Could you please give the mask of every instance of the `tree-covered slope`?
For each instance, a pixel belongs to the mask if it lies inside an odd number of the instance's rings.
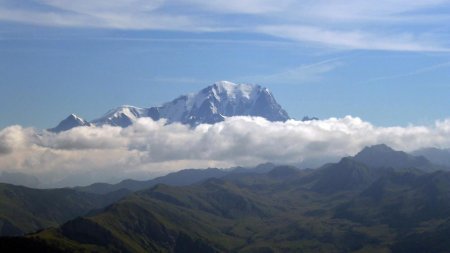
[[[449,252],[450,246],[442,241],[442,234],[449,230],[450,200],[450,172],[430,172],[409,168],[400,169],[368,166],[352,158],[344,158],[338,163],[326,165],[314,170],[301,170],[288,166],[279,166],[266,173],[234,173],[185,186],[171,186],[159,184],[151,188],[136,192],[101,210],[69,221],[57,228],[49,229],[21,238],[23,246],[35,245],[51,251],[72,252]],[[2,238],[0,242],[0,249],[17,245],[18,238]]]
[[[0,184],[0,235],[19,235],[31,232],[52,226],[57,226],[65,222],[78,216],[87,214],[89,211],[103,207],[119,199],[128,193],[125,191],[119,191],[105,195],[101,195],[81,192],[75,190],[62,188],[45,190],[39,189],[35,189],[7,184]]]

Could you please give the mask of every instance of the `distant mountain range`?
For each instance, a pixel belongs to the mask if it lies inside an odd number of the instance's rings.
[[[411,154],[401,151],[397,151],[384,144],[380,144],[365,148],[355,156],[354,160],[368,165],[375,168],[393,168],[397,169],[406,168],[414,168],[423,170],[428,171],[433,171],[443,169],[447,169],[446,167],[438,164],[434,164],[424,156],[419,154],[415,155]]]
[[[425,148],[417,150],[411,153],[412,155],[425,157],[430,161],[435,164],[443,166],[450,167],[450,149],[441,149],[432,147],[430,148]]]
[[[158,180],[175,186],[138,181],[130,184],[123,183],[110,188],[92,186],[84,188],[66,190],[70,196],[79,191],[79,198],[69,197],[72,201],[68,204],[55,195],[53,202],[39,201],[47,199],[48,192],[4,185],[0,201],[16,207],[17,214],[26,210],[31,215],[46,214],[47,220],[51,213],[39,210],[59,210],[63,206],[70,210],[73,203],[79,202],[82,207],[84,195],[103,196],[88,192],[116,190],[120,187],[146,187],[134,192],[121,189],[129,195],[106,207],[62,223],[59,227],[50,228],[20,237],[0,237],[1,252],[184,252],[450,252],[450,243],[446,238],[450,230],[450,171],[437,170],[425,157],[416,157],[383,145],[377,145],[364,149],[353,157],[342,158],[339,162],[325,165],[317,169],[300,170],[291,166],[264,165],[258,170],[237,168],[230,171],[212,169],[200,171],[190,170],[169,175]],[[20,215],[3,211],[0,216],[14,224],[24,224]]]
[[[34,176],[22,173],[16,172],[11,172],[3,171],[0,175],[0,183],[5,183],[17,185],[24,186],[32,188],[39,188],[41,184],[38,178]]]
[[[111,110],[101,117],[89,122],[74,114],[72,114],[62,121],[55,127],[47,130],[54,132],[58,132],[65,131],[78,126],[95,126],[108,125],[126,127],[132,124],[137,118],[148,117],[154,120],[158,120],[164,118],[169,123],[177,122],[194,126],[205,123],[210,124],[216,123],[222,121],[227,117],[236,116],[256,116],[263,117],[270,121],[286,121],[290,118],[287,112],[278,104],[273,95],[268,89],[258,85],[248,84],[236,84],[226,81],[222,81],[209,86],[194,94],[184,95],[177,98],[160,106],[147,108],[141,108],[133,106],[122,106]],[[318,118],[314,118],[305,117],[304,120],[313,120]]]
[[[266,173],[276,167],[273,163],[266,163],[250,168],[238,167],[227,169],[210,168],[206,169],[187,169],[167,174],[167,175],[148,180],[138,181],[140,180],[126,179],[116,184],[100,183],[96,183],[86,186],[73,188],[79,191],[100,194],[105,194],[124,189],[130,191],[137,191],[149,188],[159,184],[165,184],[173,186],[183,186],[193,184],[211,178],[220,178],[228,175],[244,173]]]
[[[187,169],[171,173],[165,176],[143,181],[128,179],[115,184],[101,183],[97,183],[82,187],[76,187],[75,189],[85,192],[103,194],[123,189],[131,191],[137,191],[152,187],[158,184],[166,184],[174,186],[183,186],[193,184],[209,178],[220,178],[234,174],[255,172],[258,173],[266,173],[276,167],[274,164],[269,163],[259,165],[253,168],[244,168],[240,167],[228,169],[219,169],[215,168],[201,169]],[[374,172],[382,172],[387,170],[414,169],[425,171],[449,170],[449,168],[441,165],[434,164],[426,158],[422,156],[415,156],[402,151],[395,150],[384,144],[380,144],[366,147],[353,157],[342,159],[340,163],[322,166],[324,169],[330,167],[326,170],[335,171],[333,166],[341,166],[341,163],[347,163],[345,167],[349,168],[354,167],[367,167],[373,169]],[[336,177],[333,176],[329,182],[323,183],[326,185],[336,185]],[[361,177],[355,181],[362,183],[367,184]],[[351,172],[349,177],[354,176]],[[356,183],[351,185],[356,187]]]

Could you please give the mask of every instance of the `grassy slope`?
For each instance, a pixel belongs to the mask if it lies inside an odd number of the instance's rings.
[[[106,206],[124,196],[127,192],[118,192],[107,195],[100,195],[80,192],[70,189],[55,189],[47,190],[33,189],[25,187],[6,184],[0,184],[0,235],[16,235],[36,231],[36,230],[53,226],[57,226],[69,220],[81,215],[85,215],[88,211]]]
[[[43,242],[52,249],[62,249],[68,252],[212,252],[392,252],[412,252],[412,242],[418,250],[424,245],[433,246],[433,252],[446,252],[449,245],[436,242],[440,237],[435,233],[449,231],[450,193],[450,172],[439,172],[424,174],[411,170],[399,171],[371,169],[359,163],[343,159],[340,163],[326,166],[316,171],[298,171],[289,167],[280,167],[266,174],[240,174],[230,175],[222,179],[211,179],[195,185],[179,187],[158,185],[150,189],[138,192],[110,206],[98,214],[73,220],[56,229],[46,230],[28,237],[35,241]]]

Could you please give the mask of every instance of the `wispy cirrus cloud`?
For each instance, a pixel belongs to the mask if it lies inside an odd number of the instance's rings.
[[[109,1],[71,1],[37,0],[38,8],[20,8],[3,4],[3,6],[0,1],[0,20],[16,22],[36,25],[62,27],[101,28],[115,29],[150,30],[176,30],[181,31],[186,30],[193,31],[212,30],[214,26],[206,27],[207,21],[199,21],[197,17],[174,13],[157,12],[156,10],[163,5],[163,1],[151,1],[133,0],[119,1],[115,0]]]
[[[409,33],[397,34],[378,34],[368,33],[364,31],[356,30],[343,31],[341,30],[333,30],[309,26],[261,26],[256,29],[261,32],[298,41],[313,43],[318,43],[322,45],[346,49],[386,50],[391,51],[417,51],[440,52],[449,52],[450,49],[430,38],[419,38],[422,36]]]
[[[446,14],[450,7],[450,0],[401,0],[397,1],[383,0],[376,2],[356,0],[339,0],[335,1],[315,0],[296,1],[290,0],[259,0],[240,1],[234,0],[224,1],[220,0],[204,1],[195,0],[171,1],[159,0],[91,1],[45,0],[27,1],[19,5],[13,0],[2,0],[0,4],[0,20],[6,21],[48,26],[144,30],[160,30],[198,32],[215,32],[220,31],[252,33],[259,33],[303,43],[317,44],[321,46],[348,49],[407,51],[448,51],[450,47],[445,34],[450,28],[443,20],[450,20],[450,15]]]
[[[272,0],[248,0],[244,1],[236,0],[231,0],[227,1],[219,0],[204,1],[200,0],[176,0],[175,3],[189,7],[193,7],[196,9],[203,10],[216,13],[239,14],[248,14],[257,15],[284,12],[288,7],[293,5],[296,1],[288,0],[280,0],[276,1]]]
[[[334,70],[345,63],[339,58],[334,59],[330,59],[314,63],[301,65],[296,67],[285,69],[281,71],[275,73],[271,73],[260,75],[256,75],[241,77],[236,79],[242,82],[247,82],[251,83],[253,82],[265,84],[269,83],[298,84],[315,82],[320,80],[328,73]]]
[[[341,58],[332,58],[334,59],[329,59],[318,62],[308,64],[304,64],[299,66],[283,69],[277,72],[272,72],[263,74],[243,76],[233,78],[233,79],[243,83],[251,83],[266,84],[270,83],[275,84],[299,84],[315,82],[322,80],[326,74],[345,64]],[[156,83],[167,84],[179,83],[186,84],[191,84],[206,83],[209,81],[200,78],[186,77],[175,77],[155,76],[155,77],[147,79],[148,80]]]
[[[449,61],[429,66],[417,69],[404,73],[394,75],[382,76],[374,78],[368,80],[363,82],[364,83],[369,83],[381,81],[401,78],[414,76],[433,71],[444,68],[450,68],[450,63]]]

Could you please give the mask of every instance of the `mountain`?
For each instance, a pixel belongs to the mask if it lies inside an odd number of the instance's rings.
[[[142,108],[126,105],[125,105],[109,111],[104,115],[100,118],[93,120],[92,123],[94,125],[110,125],[115,126],[126,127],[130,125],[139,118],[144,117],[150,117],[149,113],[151,109]],[[151,118],[156,120],[160,118],[155,117],[151,117]]]
[[[38,252],[333,252],[449,252],[450,244],[445,242],[445,235],[450,229],[450,171],[427,172],[411,169],[400,170],[371,167],[347,157],[334,164],[329,164],[314,170],[301,170],[288,166],[277,166],[266,173],[243,173],[229,174],[221,178],[212,178],[190,185],[178,186],[158,185],[133,193],[101,210],[71,220],[56,228],[51,228],[19,238],[0,238],[0,250],[6,252],[23,252],[31,248]]]
[[[319,120],[319,118],[315,117],[304,116],[302,119],[302,121],[310,121]]]
[[[318,169],[312,176],[317,179],[311,189],[323,193],[331,194],[336,192],[347,191],[354,191],[363,188],[372,183],[391,170],[383,168],[374,168],[370,167],[365,164],[348,157],[342,159],[337,163],[326,165]]]
[[[85,126],[89,126],[93,125],[80,117],[74,114],[71,114],[65,119],[59,123],[56,127],[48,129],[48,131],[57,133],[59,132],[66,131],[75,127]]]
[[[116,184],[100,183],[95,183],[87,186],[79,187],[75,187],[76,190],[86,192],[101,194],[105,194],[119,190],[124,189],[131,191],[137,191],[152,187],[158,184],[165,184],[173,186],[183,186],[197,183],[210,178],[220,178],[230,174],[259,173],[265,173],[274,168],[276,165],[269,163],[265,163],[252,168],[236,167],[238,168],[224,169],[211,168],[205,169],[187,169],[167,174],[167,175],[148,180],[142,181],[130,179],[124,180]]]
[[[230,172],[222,169],[212,168],[206,169],[187,169],[176,172],[170,173],[168,175],[159,177],[153,179],[142,181],[137,180],[129,179],[124,180],[116,184],[100,183],[95,183],[91,185],[80,187],[75,187],[74,189],[84,192],[88,192],[92,193],[103,194],[119,190],[124,189],[131,191],[137,191],[152,187],[158,184],[165,184],[175,186],[180,186],[193,184],[209,178],[219,178],[229,173]]]
[[[27,187],[34,188],[39,187],[41,183],[40,182],[38,178],[34,176],[25,174],[24,173],[3,171],[0,176],[0,183],[5,183],[9,184],[25,186]]]
[[[378,168],[391,168],[395,169],[414,168],[430,171],[440,169],[445,169],[430,162],[429,160],[422,156],[414,156],[402,151],[397,151],[384,144],[374,145],[375,146],[366,147],[361,151],[353,157],[354,160],[367,165],[371,167]]]
[[[433,226],[429,228],[424,231],[418,231],[414,233],[409,233],[406,235],[401,237],[392,247],[392,252],[401,253],[411,253],[434,252],[439,252],[446,253],[450,247],[450,241],[446,238],[450,233],[450,219],[446,219],[443,223],[437,226]]]
[[[222,121],[227,117],[236,116],[256,116],[263,117],[270,121],[286,121],[290,118],[285,110],[278,104],[273,95],[268,89],[258,85],[246,84],[236,84],[225,81],[221,81],[207,87],[196,93],[181,96],[160,106],[147,108],[142,108],[125,105],[109,111],[103,116],[94,120],[89,123],[74,115],[69,116],[56,127],[48,130],[55,132],[61,132],[78,126],[95,125],[110,125],[124,127],[131,125],[137,118],[148,117],[154,120],[166,119],[168,123],[172,123],[177,122],[194,126],[205,123],[210,124],[216,123]]]
[[[428,148],[422,148],[424,149],[417,150],[411,153],[412,155],[425,157],[429,160],[435,164],[437,164],[443,166],[450,167],[450,150],[448,149]]]
[[[296,180],[302,178],[303,174],[300,170],[283,165],[263,174],[243,173],[228,179],[210,179],[201,183],[188,186],[177,187],[162,185],[157,185],[149,189],[137,192],[93,215],[74,219],[55,229],[50,229],[27,237],[30,241],[24,242],[21,246],[38,241],[53,249],[70,252],[196,252],[273,252],[326,251],[330,246],[345,249],[345,238],[340,236],[332,239],[323,236],[327,233],[323,228],[324,223],[304,217],[302,213],[333,202],[322,200],[318,204],[312,197],[319,196],[298,185]],[[307,227],[314,225],[317,231],[308,231]]]
[[[123,190],[104,195],[80,192],[70,189],[51,189],[47,190],[30,188],[0,183],[0,236],[11,235],[18,235],[61,224],[80,215],[84,215],[91,210],[101,208],[112,203],[125,196],[128,192]]]
[[[406,231],[413,232],[412,228],[424,225],[424,222],[435,220],[446,220],[450,215],[450,172],[437,171],[432,173],[404,172],[393,172],[380,178],[359,194],[349,202],[338,208],[337,217],[344,218],[367,225],[380,224],[386,224],[393,228],[397,228]]]

